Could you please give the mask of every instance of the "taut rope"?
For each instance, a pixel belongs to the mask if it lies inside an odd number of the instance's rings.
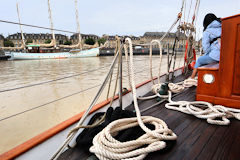
[[[168,127],[165,122],[157,118],[148,116],[141,117],[141,116],[137,101],[133,67],[133,54],[132,43],[130,38],[126,38],[126,42],[128,42],[130,51],[130,66],[131,82],[134,104],[135,109],[137,117],[133,118],[128,118],[117,120],[111,123],[102,131],[95,136],[93,140],[93,145],[90,149],[90,152],[94,153],[98,158],[102,160],[121,159],[136,160],[140,160],[147,156],[148,152],[153,152],[164,148],[167,144],[162,140],[176,140],[177,136]],[[135,140],[130,141],[126,142],[120,142],[113,137],[113,135],[116,135],[119,131],[127,129],[133,127],[138,125],[147,133]],[[146,127],[144,123],[149,123],[154,125],[156,129],[152,130]],[[148,147],[142,147],[146,145]]]

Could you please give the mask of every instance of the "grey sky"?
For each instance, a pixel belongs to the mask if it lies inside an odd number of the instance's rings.
[[[81,33],[101,35],[104,34],[117,35],[130,35],[141,36],[147,31],[166,31],[174,21],[181,7],[182,0],[79,0],[78,2],[80,26],[81,28]],[[49,27],[47,0],[18,0],[20,12],[20,16],[23,23]],[[201,34],[202,28],[202,22],[205,15],[210,12],[214,13],[219,17],[225,17],[240,13],[240,0],[201,0],[199,12],[197,19],[198,32]],[[74,0],[51,0],[51,5],[53,17],[54,28],[72,31],[76,31]],[[2,20],[17,21],[16,0],[0,0],[0,19]],[[19,26],[16,25],[0,23],[0,34],[6,35],[19,32]],[[26,27],[23,27],[23,31],[29,33],[49,32],[50,31]],[[187,8],[186,13],[188,16],[188,12],[191,0],[187,0]],[[194,6],[196,0],[192,0]],[[189,20],[192,16],[191,12]]]

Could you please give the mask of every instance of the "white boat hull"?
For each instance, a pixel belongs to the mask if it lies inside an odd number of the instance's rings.
[[[11,55],[11,59],[14,60],[26,60],[43,59],[54,59],[71,58],[75,58],[90,57],[94,57],[99,56],[99,48],[94,48],[92,49],[79,51],[79,52],[72,53],[68,52],[50,53],[30,53],[12,52]]]

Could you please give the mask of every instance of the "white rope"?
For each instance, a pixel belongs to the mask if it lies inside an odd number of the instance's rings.
[[[136,87],[134,79],[135,79],[133,65],[133,54],[132,43],[130,38],[126,38],[126,42],[128,42],[130,51],[130,69],[132,90],[134,105],[136,112],[137,117],[133,118],[128,118],[117,120],[111,123],[104,129],[94,137],[93,141],[93,145],[90,149],[90,152],[94,153],[101,160],[121,159],[136,160],[140,160],[147,156],[148,152],[153,152],[164,148],[167,144],[163,140],[176,140],[177,136],[168,127],[165,122],[157,118],[148,116],[141,117],[140,111],[138,106],[136,94]],[[115,135],[120,131],[133,127],[139,125],[146,133],[140,137],[136,140],[125,142],[120,142],[113,137]],[[151,130],[145,126],[145,123],[152,124],[155,126],[155,130]],[[142,147],[146,145],[148,147]]]
[[[168,86],[170,91],[174,93],[178,93],[182,91],[186,88],[192,87],[193,86],[197,86],[197,78],[193,79],[189,78],[181,82],[175,83],[169,83]],[[146,97],[139,97],[137,98],[141,100],[145,100],[152,99],[157,97],[164,98],[168,98],[168,95],[160,95],[159,92],[161,88],[162,84],[163,83],[157,83],[159,84],[154,84],[152,87],[152,91],[155,95],[150,96]]]
[[[207,119],[207,122],[211,124],[222,125],[229,125],[230,123],[229,117],[230,118],[234,118],[238,120],[240,120],[240,110],[238,109],[234,109],[225,107],[221,105],[212,105],[211,103],[200,101],[189,102],[187,101],[180,101],[176,102],[171,100],[172,94],[170,90],[169,93],[169,103],[165,104],[165,107],[172,110],[176,110],[187,114],[190,114],[202,119]]]
[[[128,51],[128,47],[125,43],[124,45],[124,49],[125,57],[127,65],[127,71],[129,86],[132,91],[131,78],[131,77],[129,65]]]
[[[227,108],[227,107],[220,105],[212,105],[211,103],[202,101],[195,101],[191,102],[185,101],[172,101],[172,93],[178,93],[182,91],[186,88],[192,87],[193,86],[197,86],[197,78],[193,79],[190,78],[183,81],[184,82],[174,83],[168,83],[169,89],[168,95],[161,95],[158,93],[161,88],[161,84],[155,85],[153,87],[153,91],[157,94],[153,96],[151,97],[155,98],[156,96],[163,98],[168,98],[169,103],[165,104],[165,107],[172,110],[176,110],[187,114],[190,114],[202,119],[207,119],[207,122],[211,124],[222,125],[229,125],[230,123],[229,117],[230,118],[234,118],[240,120],[240,110],[238,109]]]
[[[157,94],[156,93],[158,92],[154,89],[157,88],[154,86],[159,86],[160,84],[160,76],[161,72],[162,56],[162,46],[160,41],[158,40],[152,40],[150,44],[150,51],[149,58],[150,62],[149,60],[150,77],[152,81],[153,84],[152,89],[153,93]],[[158,80],[158,84],[155,84],[154,81],[152,70],[152,48],[154,43],[158,43],[157,44],[159,48],[159,63],[158,78],[157,76]],[[157,97],[155,94],[154,96],[142,97],[138,97],[139,100],[146,100],[151,99]]]

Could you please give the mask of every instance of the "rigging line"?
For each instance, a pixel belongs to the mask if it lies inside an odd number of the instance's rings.
[[[112,70],[109,78],[109,82],[107,94],[106,100],[107,98],[108,100],[110,91],[111,87],[111,84],[113,76],[114,70]],[[116,35],[115,39],[116,37],[116,42],[115,40],[116,44],[114,52],[114,56],[117,54],[118,50],[118,45],[117,45],[119,42],[120,41],[118,37]],[[118,69],[117,72],[119,71]]]
[[[192,4],[192,0],[191,1],[189,11],[187,21],[188,22],[191,10]]]
[[[180,19],[181,19],[182,15],[182,11],[183,7],[182,6],[180,13],[179,13],[177,18],[167,32],[165,32],[165,34],[159,39],[160,43],[170,32],[175,26]],[[134,47],[134,45],[137,46],[139,45],[140,46],[152,45],[149,43],[145,44],[133,44]]]
[[[16,90],[27,88],[31,87],[45,84],[61,80],[74,77],[81,75],[82,75],[92,72],[97,71],[97,70],[105,68],[111,66],[109,65],[107,66],[99,67],[99,68],[87,71],[81,73],[68,76],[59,78],[52,80],[42,82],[28,85],[18,87],[6,89],[4,90],[0,90],[0,93],[11,91]]]
[[[175,26],[180,19],[181,19],[182,15],[182,11],[183,7],[182,7],[180,12],[177,17],[177,18],[169,29],[159,40],[161,42],[166,36],[166,35],[170,33],[170,32]]]
[[[196,27],[196,23],[197,21],[198,15],[200,4],[200,0],[198,0],[197,8],[195,18],[195,25]]]
[[[175,50],[174,62],[172,72],[173,70],[173,76],[174,74],[175,67],[176,65],[177,55],[178,49]],[[179,42],[180,40],[178,38],[177,44],[177,48],[179,48]]]
[[[0,18],[0,22],[12,24],[20,25],[30,27],[44,29],[57,31],[69,33],[75,34],[77,32],[73,32],[64,30],[56,29],[52,29],[47,27],[43,27],[34,25],[25,24],[11,21],[1,20]]]
[[[81,75],[82,75],[96,71],[99,71],[97,70],[101,69],[111,66],[109,65],[107,66],[105,66],[97,68],[92,70],[86,71],[81,73],[68,76],[59,78],[57,79],[46,81],[38,83],[28,85],[24,86],[17,87],[13,88],[6,89],[4,90],[0,90],[0,93],[11,91],[16,90],[27,88],[36,86],[45,84],[61,80],[74,77]],[[135,60],[139,62],[140,61],[146,61],[144,60]]]
[[[177,42],[178,44],[179,38],[180,37],[176,36],[174,42],[172,50],[172,54],[170,55],[171,57],[168,62],[169,64],[169,68],[168,73],[169,73],[171,69],[171,65],[173,67],[173,71],[174,69],[175,64],[177,51],[175,50],[176,44]],[[172,65],[172,61],[174,64],[174,65]],[[173,61],[173,57],[174,55],[174,59]]]
[[[45,84],[61,80],[70,78],[75,77],[81,75],[82,75],[96,71],[99,71],[97,70],[101,69],[111,66],[109,65],[107,66],[105,66],[97,68],[92,70],[86,71],[81,73],[68,76],[59,78],[57,79],[46,81],[38,83],[28,85],[24,86],[17,87],[13,88],[6,89],[4,90],[0,90],[0,93],[11,91],[16,90],[27,88],[36,86]],[[139,62],[140,61],[146,61],[144,60],[135,60]]]
[[[182,1],[181,13],[182,13],[184,9],[184,5],[186,2],[187,1],[183,0]],[[182,15],[179,21],[179,25],[180,25],[182,20]]]
[[[51,101],[40,105],[29,109],[23,111],[12,115],[8,116],[4,118],[0,119],[0,122],[8,119],[22,114],[36,109],[40,108],[55,102],[59,101],[63,99],[65,99],[72,96],[79,94],[92,89],[97,87],[101,85],[102,84],[98,84],[98,85],[93,86],[77,92],[71,94],[57,99]],[[134,73],[142,73],[140,72],[145,71],[149,69],[147,68],[145,69]],[[129,75],[125,75],[122,77],[126,77]],[[117,79],[112,79],[112,81],[116,80]]]
[[[39,108],[43,107],[47,105],[58,101],[64,99],[75,95],[86,91],[94,88],[100,86],[98,85],[100,84],[96,85],[92,87],[76,92],[66,96],[62,97],[58,99],[56,99],[54,100],[41,105],[28,109],[18,113],[12,115],[4,118],[0,119],[0,122],[8,119],[22,114],[36,109]]]
[[[185,23],[186,11],[186,2],[185,0],[184,7],[184,23]]]

